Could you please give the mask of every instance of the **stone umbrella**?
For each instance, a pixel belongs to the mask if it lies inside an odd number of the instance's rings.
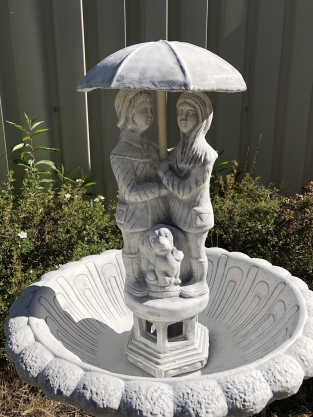
[[[167,155],[166,116],[166,91],[189,91],[200,92],[211,91],[232,93],[246,91],[246,85],[241,75],[234,67],[218,56],[203,48],[187,43],[175,41],[158,40],[129,46],[116,52],[104,59],[91,69],[78,85],[77,90],[87,92],[97,88],[151,90],[156,90],[157,96],[157,103],[160,159],[165,159]]]

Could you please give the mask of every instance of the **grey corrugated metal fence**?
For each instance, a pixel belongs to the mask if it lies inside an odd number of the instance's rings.
[[[9,120],[21,123],[24,109],[30,117],[42,116],[50,130],[42,144],[62,148],[62,155],[51,155],[60,163],[62,159],[68,169],[79,166],[88,174],[96,174],[97,192],[113,198],[117,189],[109,161],[109,155],[119,137],[113,103],[117,91],[99,90],[84,94],[76,92],[76,86],[86,72],[106,56],[130,44],[159,39],[179,40],[205,47],[227,60],[243,74],[249,90],[242,94],[209,94],[214,106],[214,120],[207,139],[215,149],[225,150],[223,159],[237,159],[242,169],[251,167],[260,135],[262,139],[254,172],[282,187],[286,194],[300,191],[302,186],[313,178],[313,96],[312,91],[313,69],[313,0],[66,0],[0,0],[0,178],[4,179],[12,160],[11,150],[20,140],[20,134],[3,121]],[[169,146],[175,146],[178,140],[175,109],[178,93],[170,93],[168,97],[168,128]],[[156,122],[150,132],[150,138],[156,140]]]

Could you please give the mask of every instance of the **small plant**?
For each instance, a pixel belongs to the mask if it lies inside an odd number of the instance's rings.
[[[41,124],[45,121],[36,121],[40,118],[30,119],[24,111],[24,116],[27,126],[26,128],[17,124],[13,122],[7,121],[10,124],[23,132],[25,136],[22,139],[21,143],[15,146],[12,151],[13,152],[20,149],[24,151],[20,154],[20,158],[12,160],[14,163],[24,167],[26,171],[30,172],[32,174],[36,174],[40,175],[45,174],[50,174],[50,171],[40,171],[37,167],[37,165],[42,164],[49,165],[50,162],[47,164],[47,161],[43,160],[36,162],[35,157],[35,152],[39,150],[44,150],[54,152],[61,151],[56,148],[51,148],[43,146],[39,146],[35,147],[34,142],[34,136],[41,134],[48,131],[48,128],[34,130]],[[40,180],[41,183],[46,182],[53,182],[53,180],[49,178],[45,178]]]
[[[42,146],[35,146],[34,144],[35,136],[47,132],[49,128],[37,129],[36,128],[45,121],[37,121],[41,117],[37,117],[34,119],[30,119],[24,111],[24,118],[26,122],[26,127],[21,126],[13,122],[7,121],[10,124],[23,132],[25,136],[22,139],[21,143],[15,146],[12,151],[13,152],[17,150],[23,150],[20,155],[20,158],[12,160],[17,165],[22,166],[33,175],[36,174],[40,176],[49,176],[49,178],[40,178],[39,183],[52,183],[56,181],[50,177],[53,171],[56,174],[60,180],[62,184],[79,182],[80,187],[88,187],[96,184],[93,180],[94,176],[86,177],[82,171],[81,178],[77,179],[70,178],[69,175],[80,168],[75,168],[69,171],[66,171],[64,165],[58,166],[55,162],[48,159],[36,161],[35,155],[37,151],[41,150],[52,152],[61,152],[60,149]],[[50,170],[39,170],[38,165],[44,165],[50,168]]]

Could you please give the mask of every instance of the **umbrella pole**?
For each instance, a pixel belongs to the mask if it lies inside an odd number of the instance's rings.
[[[161,159],[166,159],[167,157],[167,137],[166,114],[166,91],[160,90],[162,91],[158,90],[156,91],[157,103],[158,128],[159,150],[159,155]]]

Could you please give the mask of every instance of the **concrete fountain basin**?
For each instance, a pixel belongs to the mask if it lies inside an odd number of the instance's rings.
[[[120,250],[107,251],[99,255],[92,255],[45,274],[40,281],[27,288],[19,299],[11,307],[10,316],[5,325],[7,354],[15,363],[18,374],[27,383],[40,386],[49,397],[76,405],[88,413],[98,416],[109,414],[135,416],[204,416],[251,415],[260,411],[269,402],[287,397],[297,392],[304,378],[313,377],[313,296],[306,284],[283,269],[260,259],[253,259],[241,253],[230,253],[220,248],[212,248],[206,250],[209,262],[208,283],[210,290],[209,304],[199,316],[199,322],[209,328],[210,340],[208,364],[200,370],[182,376],[170,378],[154,378],[126,360],[124,351],[133,323],[132,314],[125,304],[123,290],[125,273]]]

